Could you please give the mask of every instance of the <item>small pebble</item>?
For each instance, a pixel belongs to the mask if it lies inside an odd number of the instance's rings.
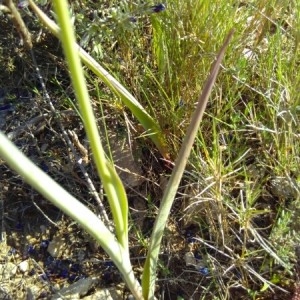
[[[54,238],[49,244],[47,250],[49,254],[53,257],[57,257],[62,256],[63,250],[65,250],[65,243],[64,239]]]
[[[21,272],[24,273],[28,271],[29,269],[29,264],[28,260],[24,260],[26,261],[22,261],[21,264],[20,262],[18,266]]]

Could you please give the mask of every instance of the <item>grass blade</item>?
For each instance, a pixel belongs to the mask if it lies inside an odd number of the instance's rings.
[[[160,127],[156,121],[150,116],[139,102],[135,98],[132,94],[111,75],[102,67],[85,51],[74,41],[73,48],[78,50],[80,57],[85,65],[96,75],[118,96],[119,96],[126,106],[130,109],[133,114],[142,125],[164,158],[168,159],[169,156],[164,136]],[[54,35],[58,38],[60,38],[60,30],[58,26],[45,14],[38,8],[32,0],[29,1],[30,6],[43,23],[51,32]]]
[[[72,29],[67,2],[62,0],[54,1],[57,18],[61,28],[60,34],[62,43],[69,69],[75,93],[80,109],[86,132],[89,139],[95,162],[97,167],[98,173],[102,181],[112,212],[118,240],[126,250],[128,247],[128,205],[125,190],[115,170],[107,160],[101,142],[96,121],[90,101],[80,60],[77,52],[73,48],[75,41],[75,35]]]
[[[159,250],[165,226],[181,179],[196,135],[212,89],[219,71],[220,65],[226,49],[233,34],[232,30],[228,35],[218,55],[216,60],[213,64],[209,75],[205,84],[201,95],[199,98],[197,107],[193,115],[177,159],[175,163],[175,166],[165,191],[163,197],[155,223],[151,238],[146,261],[144,267],[142,282],[143,295],[145,299],[153,299],[154,295],[156,272]]]
[[[140,286],[136,280],[133,273],[129,256],[128,250],[123,247],[116,239],[114,235],[110,232],[99,218],[83,204],[72,196],[57,183],[33,163],[0,131],[0,156],[6,161],[9,166],[24,178],[26,182],[33,186],[39,193],[81,225],[101,246],[111,258],[124,277],[126,283],[137,299],[141,299]]]

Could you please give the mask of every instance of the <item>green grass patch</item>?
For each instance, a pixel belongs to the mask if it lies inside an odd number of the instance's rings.
[[[194,295],[200,299],[271,299],[276,293],[287,299],[291,297],[298,273],[299,223],[300,196],[299,149],[300,76],[298,71],[300,7],[297,1],[234,1],[214,1],[176,0],[167,2],[165,11],[149,14],[149,7],[154,4],[146,1],[100,1],[96,4],[87,0],[72,4],[78,43],[114,76],[133,95],[160,127],[171,161],[176,158],[181,145],[198,97],[217,52],[230,28],[235,28],[235,33],[226,53],[217,81],[212,93],[183,178],[169,220],[177,229],[176,244],[172,244],[172,239],[176,234],[168,227],[168,238],[163,240],[163,251],[168,252],[169,262],[162,254],[158,265],[158,281],[174,300],[174,290],[180,290],[179,296],[186,300]],[[129,137],[151,153],[156,153],[156,147],[149,143],[148,136],[128,107],[97,78],[87,70],[88,87],[92,97],[93,107],[102,117],[100,124],[108,118],[109,122],[104,127],[113,124],[112,119],[126,128]],[[129,244],[133,247],[140,246],[143,255],[148,241],[133,218],[129,235]],[[208,275],[184,264],[184,255],[189,250],[200,257],[204,268],[208,269]],[[151,199],[148,214],[156,216],[160,199]],[[160,185],[159,178],[162,170],[153,170],[156,186]],[[5,57],[10,71],[14,71],[13,59]],[[142,157],[141,166],[147,167],[147,157]],[[186,233],[191,231],[192,237],[187,238]],[[58,89],[65,99],[64,91]]]

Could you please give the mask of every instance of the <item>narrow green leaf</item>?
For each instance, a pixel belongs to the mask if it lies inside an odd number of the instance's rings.
[[[23,177],[27,183],[31,185],[42,195],[78,223],[88,233],[97,241],[110,257],[120,271],[129,288],[137,299],[142,299],[140,286],[134,276],[129,256],[128,248],[127,250],[118,242],[113,234],[109,231],[101,220],[91,211],[84,205],[70,194],[26,157],[1,131],[0,133],[0,157],[4,159],[10,167]]]
[[[73,52],[76,48],[84,64],[106,84],[124,103],[131,111],[133,114],[142,125],[151,139],[158,149],[163,157],[167,159],[169,158],[169,155],[164,135],[159,125],[147,112],[139,102],[135,99],[133,95],[128,92],[126,88],[122,85],[106,70],[102,67],[84,50],[74,41],[73,46]],[[38,8],[32,0],[29,0],[29,4],[30,6],[43,23],[51,32],[54,35],[58,38],[60,38],[60,28],[45,14]]]
[[[144,267],[142,279],[142,285],[143,295],[145,299],[154,299],[154,293],[157,265],[159,252],[162,238],[166,223],[181,179],[195,138],[203,115],[212,89],[214,84],[220,67],[221,61],[225,53],[225,51],[233,34],[232,30],[227,37],[218,55],[216,60],[213,64],[209,75],[205,84],[196,109],[193,115],[177,159],[171,176],[163,196],[159,210],[157,215],[149,245],[147,258]]]
[[[64,0],[54,0],[56,15],[61,29],[60,36],[68,65],[76,97],[78,101],[82,117],[93,154],[99,175],[102,180],[103,185],[109,201],[112,212],[116,230],[117,238],[121,245],[126,249],[128,245],[128,222],[127,220],[128,216],[123,214],[120,201],[122,201],[123,210],[128,211],[128,209],[124,208],[127,204],[126,194],[124,188],[120,188],[122,184],[114,168],[108,166],[111,164],[107,161],[101,142],[96,121],[90,101],[80,60],[78,53],[73,48],[75,41],[75,35],[71,24],[67,2]],[[119,183],[116,188],[115,183]]]

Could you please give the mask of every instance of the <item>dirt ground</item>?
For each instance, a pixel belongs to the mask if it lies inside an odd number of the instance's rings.
[[[101,185],[89,153],[83,153],[80,148],[88,149],[82,123],[79,116],[63,98],[73,96],[59,42],[50,35],[33,28],[35,39],[39,33],[39,42],[34,43],[33,54],[25,50],[17,33],[7,18],[1,18],[0,23],[1,30],[0,35],[0,129],[37,165],[97,214],[99,210],[97,202],[89,190],[89,186],[77,160],[82,158],[84,168],[97,191],[101,196]],[[72,221],[35,191],[18,175],[7,166],[4,161],[0,160],[1,207],[0,280],[0,299],[57,299],[57,292],[80,281],[91,279],[84,291],[77,294],[73,292],[62,299],[100,299],[98,293],[105,288],[113,288],[110,292],[114,299],[124,299],[129,295],[117,270],[104,252]],[[160,161],[157,153],[151,153],[144,145],[139,145],[138,158],[129,159],[130,153],[121,150],[118,141],[125,142],[124,134],[126,126],[111,118],[106,121],[110,124],[111,147],[119,167],[130,172],[119,171],[127,187],[132,216],[135,222],[130,239],[133,264],[139,278],[146,254],[145,247],[141,245],[137,232],[144,233],[144,239],[148,239],[154,220],[153,210],[148,209],[146,199],[150,194],[154,205],[159,203],[161,192],[159,185],[159,175],[167,171]],[[197,294],[197,284],[187,283],[183,255],[190,247],[185,238],[184,233],[177,225],[170,223],[169,230],[170,237],[162,258],[168,268],[172,265],[173,272],[178,273],[177,279],[161,281],[158,292],[167,291],[164,299],[173,299],[181,294]],[[47,89],[43,90],[39,76],[33,61],[32,54],[36,60],[38,67]],[[177,256],[171,259],[170,255],[176,247]],[[72,150],[66,139],[66,134],[71,140]],[[175,207],[174,212],[178,211],[181,207]],[[58,116],[53,112],[53,106]],[[138,159],[140,164],[134,163]]]
[[[74,99],[59,41],[31,23],[30,29],[34,34],[34,43],[33,54],[46,86],[47,95],[43,89],[31,53],[25,50],[15,29],[7,18],[0,18],[0,130],[6,133],[15,144],[37,165],[96,213],[100,214],[98,199],[92,192],[86,176],[82,171],[82,165],[102,202],[107,206],[101,188],[101,184],[91,159],[82,123],[72,104],[65,99]],[[0,299],[71,299],[101,299],[100,291],[108,292],[113,299],[126,299],[129,295],[117,270],[102,249],[84,233],[80,227],[47,201],[27,184],[0,159],[0,220],[1,230],[0,253]],[[130,233],[130,250],[136,276],[140,277],[146,254],[146,244],[155,218],[155,209],[161,197],[164,178],[169,171],[156,152],[152,152],[146,145],[137,143],[121,149],[134,147],[135,158],[130,151],[120,151],[120,141],[127,146],[126,123],[119,120],[114,120],[112,113],[106,107],[111,147],[120,170],[120,174],[126,185],[133,224]],[[166,231],[161,257],[157,294],[162,299],[198,299],[205,296],[205,299],[216,299],[211,293],[205,294],[203,287],[212,285],[212,277],[208,272],[197,242],[191,238],[198,234],[196,225],[187,226],[182,220],[182,203],[176,202],[172,210],[172,215]],[[234,286],[229,292],[232,299],[250,299],[245,290]],[[200,270],[186,264],[186,253],[194,253]],[[77,292],[65,292],[64,288],[73,287],[76,282],[84,282],[84,288]],[[270,294],[269,299],[285,299],[279,291],[276,295]],[[109,299],[108,293],[102,299]],[[291,284],[286,290],[293,289]],[[65,296],[58,296],[59,291]],[[70,138],[71,146],[66,137]]]

